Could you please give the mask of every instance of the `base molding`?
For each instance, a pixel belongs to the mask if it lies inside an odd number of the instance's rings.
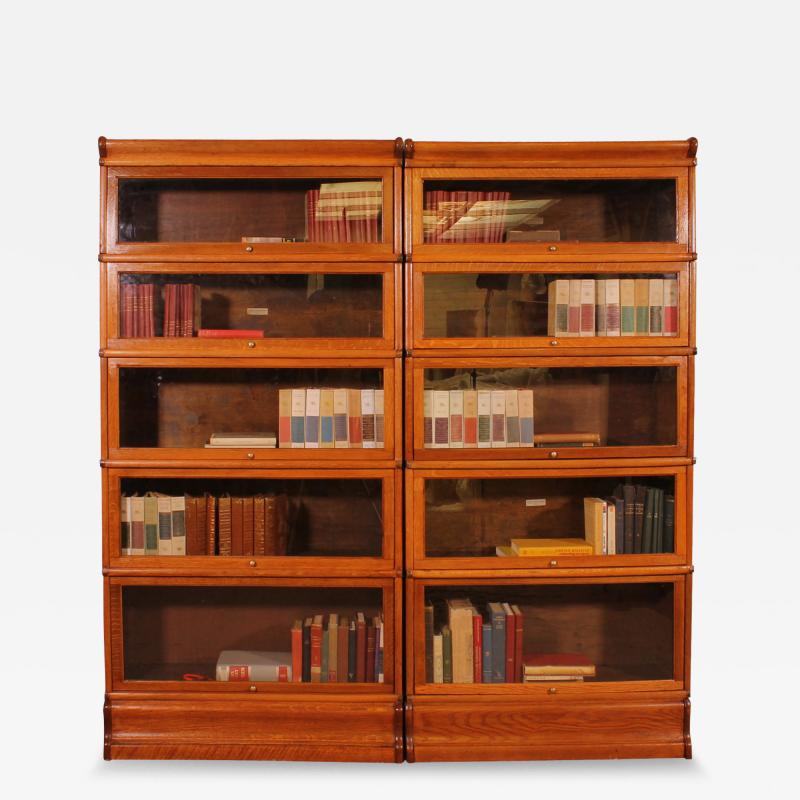
[[[374,696],[318,699],[306,697],[247,696],[225,697],[194,694],[190,696],[140,696],[118,693],[107,696],[104,706],[105,732],[104,758],[109,759],[193,759],[394,762],[403,761],[403,706],[399,698],[388,696],[381,698]]]
[[[413,696],[406,703],[407,757],[409,761],[461,761],[691,757],[691,748],[688,727],[687,693],[665,693],[617,693],[580,699],[548,696],[531,701],[516,699]]]

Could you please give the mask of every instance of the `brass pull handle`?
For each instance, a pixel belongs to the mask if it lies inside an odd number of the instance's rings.
[[[558,452],[554,450],[552,451],[550,451],[549,456],[551,458],[557,458],[558,456]]]
[[[548,247],[549,252],[553,252],[557,251],[557,246],[553,245],[552,245]]]
[[[257,564],[258,563],[254,560],[250,560],[249,563],[249,564],[251,567],[255,567]]]
[[[245,251],[249,253],[253,252],[254,249],[252,245],[248,245],[245,247]]]
[[[256,345],[254,341],[248,341],[247,346],[252,349],[253,347],[254,349]]]
[[[249,688],[250,693],[251,692],[255,692],[257,691],[257,687],[255,684],[251,684]]]
[[[560,343],[556,340],[551,340],[550,345],[552,346],[556,346]]]
[[[548,694],[552,695],[556,694],[557,689],[555,688],[557,687],[549,687],[548,690]]]
[[[551,567],[555,567],[558,565],[558,561],[554,559],[549,562],[549,566]]]
[[[254,453],[250,452],[247,453],[247,458],[249,459],[253,459],[254,457]]]

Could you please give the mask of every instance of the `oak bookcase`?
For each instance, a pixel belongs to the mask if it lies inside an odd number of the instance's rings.
[[[100,139],[101,215],[100,225],[103,550],[106,685],[104,757],[401,761],[692,756],[689,731],[695,271],[694,186],[697,140],[638,143],[433,143],[402,141],[138,141]],[[426,658],[426,605],[434,606],[439,624],[446,599],[516,603],[524,612],[523,652],[583,652],[597,667],[585,681],[441,683],[431,679]],[[235,554],[211,554],[197,541],[188,556],[136,551],[121,532],[132,507],[126,498],[147,495],[279,498],[289,543],[267,555],[244,543]],[[383,681],[274,682],[214,680],[217,654],[224,649],[287,651],[293,620],[333,612],[352,617],[359,611],[384,620]],[[216,432],[279,431],[279,390],[304,387],[382,389],[385,439],[376,448],[207,447]],[[512,538],[581,535],[583,497],[608,496],[621,484],[648,484],[674,499],[674,541],[662,551],[549,557],[494,554]],[[676,323],[671,335],[554,335],[547,318],[550,282],[620,279],[677,287]],[[534,432],[554,439],[529,447],[432,447],[426,439],[424,392],[494,387],[534,388]],[[167,286],[193,285],[185,305],[195,328],[229,331],[227,336],[168,335]],[[564,434],[589,430],[596,446],[579,447]],[[131,321],[138,301],[150,327]]]

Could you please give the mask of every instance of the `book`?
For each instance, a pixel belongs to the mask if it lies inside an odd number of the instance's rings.
[[[646,487],[637,485],[635,489],[634,506],[634,533],[633,548],[632,552],[638,554],[643,552],[642,545],[645,511]]]
[[[243,555],[243,497],[231,497],[231,550],[230,555],[235,556],[239,556]]]
[[[254,529],[254,516],[255,498],[251,496],[242,497],[243,515],[242,556],[251,556],[255,554]]]
[[[616,552],[616,506],[612,498],[603,498],[605,505],[605,518],[604,522],[605,534],[605,549],[604,553],[607,555],[614,555]]]
[[[349,448],[348,401],[349,394],[347,389],[335,389],[333,394],[334,400],[333,412],[334,414],[334,448]]]
[[[517,389],[512,389],[505,392],[506,424],[506,447],[520,447],[520,427],[519,416],[518,393]]]
[[[433,401],[434,391],[425,389],[423,392],[423,446],[430,449],[433,445]]]
[[[482,626],[482,683],[493,683],[493,663],[492,640],[492,623],[483,621]]]
[[[521,608],[516,604],[512,604],[511,609],[513,613],[516,627],[515,636],[514,671],[511,681],[518,682],[522,679],[523,654],[524,646],[524,620]]]
[[[338,621],[337,636],[337,665],[336,669],[338,682],[348,682],[348,658],[349,654],[348,645],[348,640],[350,624],[347,616],[341,616]]]
[[[216,497],[207,493],[205,497],[206,539],[206,551],[208,555],[213,555],[217,554],[217,506]]]
[[[296,449],[305,447],[305,425],[306,403],[306,389],[291,389],[291,447]]]
[[[581,279],[570,279],[569,286],[568,326],[566,336],[572,337],[576,337],[580,336],[581,326]]]
[[[304,424],[305,448],[315,449],[319,447],[320,417],[320,396],[321,390],[318,388],[307,388],[305,391],[305,420]]]
[[[362,447],[366,449],[375,449],[375,393],[373,389],[365,389],[361,391]]]
[[[539,653],[523,655],[523,671],[526,678],[533,675],[547,676],[560,675],[564,676],[573,675],[592,677],[596,676],[596,667],[588,658],[581,654],[569,653]]]
[[[663,533],[662,552],[669,553],[674,553],[674,531],[675,509],[675,498],[671,495],[665,495],[664,500],[664,524]]]
[[[433,394],[433,412],[432,416],[433,424],[433,448],[438,449],[449,447],[449,423],[450,407],[449,392],[436,390]]]
[[[160,495],[157,498],[159,537],[158,548],[158,556],[167,556],[172,555],[172,506],[170,496]],[[134,504],[134,515],[136,509]]]
[[[620,324],[621,320],[620,311],[620,278],[610,278],[605,280],[605,336],[620,336]]]
[[[534,446],[541,447],[589,447],[600,446],[601,442],[600,434],[595,432],[564,432],[562,433],[534,434]]]
[[[492,629],[491,639],[492,645],[492,683],[501,683],[505,682],[506,624],[506,616],[502,604],[497,602],[490,602],[487,607]]]
[[[425,648],[425,667],[426,683],[433,683],[433,647],[434,625],[434,611],[431,603],[424,606]]]
[[[348,435],[350,448],[362,448],[363,444],[362,429],[361,392],[359,389],[348,389]]]
[[[624,548],[621,552],[627,554],[631,554],[635,552],[634,547],[635,514],[636,501],[635,499],[636,491],[636,487],[632,484],[625,484],[622,488],[624,508]]]
[[[557,279],[550,282],[548,286],[548,337],[564,337],[569,335],[568,314],[569,310],[570,282],[564,279]]]
[[[522,682],[527,683],[553,682],[557,681],[562,682],[580,682],[584,681],[584,677],[580,675],[525,675]]]
[[[606,279],[595,279],[595,336],[607,336],[607,316],[606,293]]]
[[[433,668],[433,683],[442,684],[444,681],[443,648],[443,637],[441,633],[433,635],[433,654],[432,658]]]
[[[264,331],[259,329],[198,329],[197,334],[198,338],[224,338],[245,339],[264,338]]]
[[[504,390],[491,390],[491,444],[492,448],[502,448],[506,447],[506,394]]]
[[[303,646],[302,642],[303,634],[303,621],[297,618],[293,623],[290,633],[291,647],[292,682],[301,682],[303,675]]]
[[[239,432],[235,433],[213,433],[209,440],[209,445],[229,447],[233,446],[274,447],[277,441],[274,433],[270,432]]]
[[[310,667],[310,683],[321,683],[322,665],[322,642],[323,614],[317,614],[313,616],[310,626],[310,659],[309,663]]]
[[[183,495],[170,497],[171,511],[172,532],[171,541],[171,555],[180,556],[186,555],[185,498]]]
[[[652,336],[659,336],[663,335],[663,316],[664,294],[664,282],[663,278],[651,278],[649,281],[649,334]]]
[[[131,530],[130,555],[136,556],[146,554],[145,530],[145,510],[144,497],[135,496],[131,498]],[[170,552],[162,553],[160,549],[158,553],[168,555]],[[166,499],[169,507],[169,498]],[[168,519],[172,516],[168,513]]]
[[[655,494],[655,489],[649,487],[645,489],[644,515],[641,550],[642,553],[653,553],[653,527]]]
[[[650,329],[649,310],[649,279],[645,278],[636,278],[634,281],[635,305],[635,335],[640,336],[648,336]]]
[[[158,500],[157,496],[151,492],[147,492],[144,498],[144,555],[158,555],[159,549],[159,531]]]
[[[473,683],[482,683],[482,664],[483,644],[482,640],[483,628],[483,619],[475,607],[470,602],[470,607],[472,618],[472,656],[473,678]]]
[[[449,448],[463,448],[464,444],[463,436],[464,430],[463,422],[464,402],[463,391],[459,390],[451,390],[449,393]]]
[[[635,283],[634,279],[620,279],[620,336],[631,336],[636,335],[636,312],[635,289]]]
[[[453,681],[453,667],[452,634],[449,625],[445,624],[442,628],[441,634],[442,638],[443,681],[443,683],[451,684]]]
[[[491,447],[491,392],[487,390],[477,390],[477,410],[478,420],[477,424],[478,448],[487,448]]]
[[[534,447],[534,395],[532,389],[519,389],[518,394],[520,445],[522,447]]]
[[[596,289],[594,279],[580,279],[580,324],[579,335],[583,337],[595,336],[595,311]]]
[[[571,555],[593,555],[594,547],[584,539],[573,537],[555,538],[517,538],[511,539],[510,548],[513,555],[524,557],[537,556],[541,557]]]
[[[321,645],[321,665],[319,682],[324,683],[328,682],[329,637],[329,628],[325,628],[323,622]]]
[[[132,555],[131,550],[131,497],[122,495],[121,499],[120,514],[120,555],[125,556]]]
[[[518,555],[511,546],[498,545],[495,549],[495,555],[502,557],[514,557]]]
[[[609,547],[609,554],[625,554],[625,527],[626,523],[625,512],[625,503],[623,498],[616,496],[605,498],[608,505],[609,521],[608,527]],[[611,544],[613,539],[613,551]]]
[[[220,653],[216,666],[216,681],[243,681],[288,682],[292,680],[292,652],[251,651],[225,650]]]
[[[604,555],[607,551],[607,545],[606,538],[607,534],[606,525],[607,521],[606,516],[607,504],[603,499],[594,497],[584,498],[584,513],[585,535],[586,540],[592,547],[595,555]]]
[[[363,612],[357,612],[355,625],[356,635],[356,682],[363,683],[366,679],[366,653],[367,641],[366,620]]]
[[[385,433],[384,390],[382,389],[374,389],[374,396],[375,420],[375,447],[378,449],[384,449],[385,445]]]
[[[678,336],[678,314],[679,292],[677,277],[664,279],[663,294],[663,336]]]
[[[291,435],[292,399],[292,389],[279,389],[279,413],[278,436],[278,443],[279,447],[286,448],[291,447],[292,436]]]
[[[656,553],[662,552],[663,542],[663,509],[664,493],[662,489],[656,487],[653,506],[653,546],[651,552]]]
[[[320,433],[319,444],[320,448],[334,448],[334,389],[322,389],[320,392]]]
[[[374,625],[366,625],[366,643],[365,666],[365,682],[375,682],[375,656],[377,644],[376,641],[376,629]]]
[[[347,674],[348,678],[348,682],[356,682],[357,678],[357,666],[358,662],[357,653],[357,639],[356,622],[354,618],[350,623],[348,631],[348,669]]]
[[[302,678],[303,682],[311,682],[311,628],[313,621],[313,617],[306,617],[303,623],[302,634]]]
[[[505,602],[502,605],[506,617],[505,640],[505,681],[509,683],[515,681],[516,626],[516,621],[514,613],[509,603]]]
[[[375,678],[376,682],[380,683],[384,683],[385,678],[384,669],[384,662],[385,640],[384,642],[385,628],[382,618],[375,617],[375,623],[377,632],[376,637],[376,655]]]
[[[474,670],[473,661],[473,611],[471,603],[466,598],[456,598],[447,600],[448,625],[451,632],[452,644],[452,683],[472,683]]]
[[[228,494],[218,498],[217,503],[218,525],[218,551],[220,556],[228,556],[232,555],[231,498]]]

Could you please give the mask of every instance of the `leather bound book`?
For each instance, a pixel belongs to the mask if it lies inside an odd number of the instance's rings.
[[[322,613],[314,616],[310,629],[310,679],[312,683],[317,683],[321,682],[322,665],[322,637],[323,617]]]
[[[522,611],[516,603],[510,606],[514,614],[515,626],[515,644],[514,667],[513,677],[508,680],[515,682],[521,682],[522,678],[522,669],[524,649],[524,623]]]
[[[265,518],[265,499],[263,495],[256,495],[253,499],[253,555],[266,555]]]
[[[218,551],[217,546],[217,504],[215,496],[206,493],[205,498],[205,519],[206,541],[206,549],[207,555],[216,555]]]
[[[338,682],[338,642],[339,638],[338,633],[339,621],[338,614],[332,612],[329,616],[327,634],[327,648],[328,652],[327,665],[327,682]]]
[[[652,488],[647,488],[645,497],[643,530],[641,552],[644,553],[653,553],[653,534],[654,512],[656,490]]]
[[[246,556],[254,555],[254,499],[251,495],[243,498],[243,537],[242,554]]]
[[[642,540],[644,527],[645,505],[647,487],[640,485],[636,485],[634,505],[634,531],[633,552],[637,554],[642,553]]]
[[[198,499],[186,494],[185,498],[186,542],[186,555],[190,556],[201,555],[205,555],[205,530],[201,531],[198,527]]]
[[[304,619],[302,634],[302,678],[303,682],[311,682],[311,628],[313,621],[313,617],[308,617]]]
[[[447,599],[448,626],[451,632],[452,642],[452,682],[462,684],[473,683],[473,673],[473,648],[474,642],[473,635],[472,606],[469,600],[464,598]]]
[[[634,540],[635,518],[636,501],[635,497],[636,493],[636,487],[632,484],[625,484],[622,488],[624,508],[624,548],[621,552],[628,554],[634,553]]]
[[[472,606],[473,662],[473,683],[482,683],[482,666],[483,644],[482,640],[483,626],[483,622],[482,618],[476,609]]]
[[[358,612],[356,620],[356,682],[363,683],[366,679],[366,655],[367,641],[366,620],[363,612]]]
[[[482,627],[482,683],[493,683],[493,665],[492,636],[492,626],[491,622],[483,622]]]
[[[664,525],[662,547],[661,552],[668,553],[674,553],[674,527],[675,505],[675,497],[667,494],[664,498]]]
[[[427,604],[424,608],[425,636],[425,657],[426,683],[433,683],[433,652],[434,620],[433,605]]]
[[[507,683],[515,682],[515,665],[516,643],[516,620],[512,609],[509,603],[506,602],[502,604],[506,617],[506,641],[505,664],[505,679]]]
[[[269,495],[264,498],[264,555],[277,555],[278,537],[276,511],[276,497],[273,495]]]
[[[302,642],[303,636],[303,621],[297,618],[294,622],[290,632],[292,661],[292,682],[301,682],[303,674],[303,646]]]
[[[218,499],[218,551],[220,556],[232,556],[232,530],[231,507],[231,499],[230,495],[224,495]]]
[[[231,497],[231,556],[239,556],[243,555],[243,498],[239,497]]]
[[[375,664],[376,642],[376,630],[375,626],[371,624],[367,626],[366,635],[366,657],[365,678],[366,682],[371,683],[375,682]]]
[[[453,664],[452,639],[452,633],[448,625],[444,625],[441,632],[442,640],[443,677],[443,683],[453,684],[453,674],[452,670]]]
[[[348,651],[349,621],[348,617],[340,617],[337,630],[338,639],[337,648],[337,682],[348,682]]]
[[[287,495],[283,494],[278,494],[275,499],[276,503],[276,514],[275,512],[277,533],[276,544],[276,555],[287,555],[289,548],[289,504]]]
[[[348,631],[348,663],[347,678],[348,682],[356,682],[357,678],[357,637],[356,624],[355,620],[351,620]]]
[[[329,628],[325,628],[323,623],[321,647],[321,660],[320,683],[328,683],[328,678],[329,645],[330,633]]]
[[[650,552],[654,553],[658,553],[662,552],[663,538],[663,500],[664,494],[662,489],[655,489],[653,509],[653,545]]]

